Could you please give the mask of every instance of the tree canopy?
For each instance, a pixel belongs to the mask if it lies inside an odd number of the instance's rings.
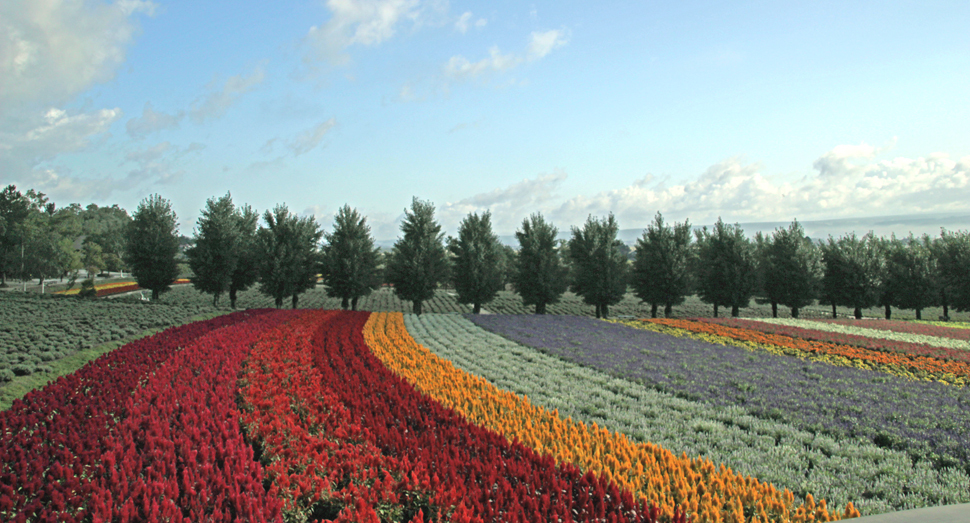
[[[878,305],[884,265],[880,244],[871,231],[860,239],[853,233],[835,240],[830,235],[827,245],[822,246],[822,253],[825,266],[823,280],[823,299],[833,307],[833,318],[836,305],[854,308],[854,317],[862,318],[861,310]]]
[[[414,196],[410,210],[405,209],[405,217],[401,225],[403,236],[395,242],[387,267],[387,279],[394,287],[395,294],[401,299],[413,302],[413,312],[421,315],[423,302],[432,299],[439,283],[447,280],[449,276],[449,267],[444,242],[444,235],[439,224],[434,220],[434,206],[429,202],[422,201]]]
[[[567,268],[563,265],[557,242],[558,229],[551,224],[546,222],[540,213],[536,213],[523,220],[521,229],[515,232],[519,245],[519,250],[515,260],[515,269],[511,275],[513,288],[521,297],[525,306],[534,305],[536,314],[546,314],[547,305],[557,303],[568,287]]]
[[[261,292],[273,298],[277,308],[281,308],[285,298],[290,297],[292,301],[292,308],[296,309],[300,294],[316,285],[316,269],[318,265],[318,245],[323,233],[313,217],[299,217],[290,213],[286,205],[278,205],[271,211],[267,210],[262,217],[267,227],[261,227],[257,234],[257,250],[259,258],[258,272]]]
[[[658,306],[663,304],[665,318],[670,316],[674,305],[682,304],[690,291],[691,283],[690,264],[693,253],[691,246],[691,228],[688,220],[681,224],[676,224],[672,227],[665,225],[662,215],[658,211],[652,224],[647,227],[637,242],[631,282],[635,294],[641,301],[651,304],[651,317],[656,317]]]
[[[771,240],[765,246],[763,275],[766,292],[772,300],[791,308],[792,318],[798,318],[799,309],[812,304],[819,294],[823,273],[821,252],[805,234],[801,225],[795,219],[787,229],[781,228],[776,229]]]
[[[454,256],[453,263],[453,280],[459,303],[472,304],[474,314],[480,313],[482,304],[492,301],[500,290],[504,288],[503,274],[505,262],[504,251],[496,235],[492,232],[490,212],[486,211],[482,216],[472,213],[465,217],[460,224],[457,238],[450,242],[449,249]]]
[[[365,218],[360,215],[357,210],[345,204],[335,215],[333,233],[324,233],[325,243],[322,252],[321,274],[328,296],[341,298],[341,307],[346,310],[349,306],[356,311],[358,299],[369,294],[381,286],[380,262],[379,249],[374,247],[374,242]]]
[[[589,216],[582,229],[572,227],[572,237],[569,243],[569,255],[573,263],[572,290],[575,294],[582,296],[585,303],[596,306],[596,317],[608,317],[609,306],[618,303],[626,293],[627,285],[628,261],[620,247],[624,244],[616,237],[619,229],[614,217],[611,212],[606,219],[600,219]]]
[[[725,225],[720,216],[711,232],[706,227],[695,232],[697,255],[695,259],[696,266],[697,288],[701,300],[714,306],[714,316],[717,317],[719,306],[730,306],[732,317],[738,317],[740,307],[747,307],[753,294],[756,281],[755,276],[755,259],[752,246],[739,225]]]
[[[128,227],[127,236],[127,248],[125,252],[125,262],[130,266],[139,286],[152,291],[152,301],[159,299],[161,293],[167,291],[179,273],[176,257],[179,251],[177,218],[170,202],[157,194],[153,194],[140,202]]]
[[[246,288],[254,283],[256,276],[253,246],[258,216],[250,207],[235,208],[230,193],[220,198],[209,198],[198,220],[194,236],[194,245],[185,251],[189,264],[193,272],[192,284],[197,291],[213,295],[213,306],[217,305],[221,294],[230,293],[231,307],[235,308],[236,292]]]

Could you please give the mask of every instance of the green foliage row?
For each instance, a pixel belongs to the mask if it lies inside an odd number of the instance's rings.
[[[125,303],[113,300],[81,300],[75,297],[57,296],[5,291],[0,293],[0,386],[16,377],[51,372],[53,364],[75,353],[110,341],[126,339],[145,330],[181,324],[188,317],[213,311],[211,307],[201,307],[188,303],[149,303],[137,301]]]

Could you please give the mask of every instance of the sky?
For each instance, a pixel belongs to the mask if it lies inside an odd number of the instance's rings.
[[[414,197],[432,202],[444,232],[452,236],[467,213],[490,211],[496,234],[511,235],[531,213],[539,212],[562,231],[613,212],[622,229],[647,227],[659,210],[668,223],[791,221],[970,211],[970,1],[825,1],[539,2],[416,0],[147,1],[143,0],[4,0],[0,5],[0,184],[45,192],[56,204],[117,204],[132,213],[143,198],[156,193],[172,202],[182,233],[190,237],[207,199],[230,193],[235,204],[248,204],[262,212],[282,203],[299,215],[312,215],[329,232],[335,211],[346,204],[362,212],[378,241],[397,238],[404,213]]]

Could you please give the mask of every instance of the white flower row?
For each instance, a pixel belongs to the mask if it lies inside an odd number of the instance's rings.
[[[558,411],[562,415],[626,434],[631,440],[658,444],[678,455],[701,456],[781,488],[788,488],[801,497],[810,492],[816,499],[826,498],[830,508],[843,508],[850,500],[864,515],[940,504],[970,501],[966,488],[970,477],[958,470],[936,471],[926,461],[913,464],[906,454],[881,448],[863,440],[841,440],[796,429],[789,425],[751,416],[742,407],[718,408],[677,397],[573,363],[567,362],[495,335],[456,315],[404,315],[406,327],[416,341],[465,371],[481,377],[501,388],[528,397],[533,404]]]
[[[800,319],[776,318],[744,318],[766,323],[845,334],[857,335],[871,338],[925,344],[931,346],[962,350],[970,350],[970,341],[919,334],[895,332],[886,330],[874,329]]]

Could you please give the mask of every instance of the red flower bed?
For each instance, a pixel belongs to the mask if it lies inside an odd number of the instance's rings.
[[[122,286],[99,289],[95,292],[97,297],[101,297],[128,292],[137,291],[142,289],[138,284],[134,283]]]
[[[931,346],[924,344],[872,338],[864,336],[838,333],[773,324],[759,321],[730,318],[698,318],[702,322],[746,329],[771,334],[776,334],[806,340],[853,346],[877,351],[899,353],[909,355],[970,363],[970,351]]]
[[[263,313],[256,311],[246,311],[169,329],[157,334],[137,340],[100,357],[69,376],[61,377],[45,387],[31,392],[0,414],[0,521],[42,521],[61,522],[80,521],[90,516],[89,499],[95,487],[91,478],[106,448],[106,438],[115,428],[118,422],[128,417],[131,409],[131,394],[141,380],[174,354],[178,349],[221,329],[247,321]]]
[[[261,334],[285,320],[300,315],[300,311],[272,311],[190,343],[157,368],[133,394],[129,414],[107,438],[92,502],[93,521],[279,521],[280,504],[273,490],[264,490],[262,469],[253,458],[253,451],[240,432],[235,397],[237,377],[249,349]]]
[[[876,319],[830,319],[813,319],[813,321],[880,330],[917,334],[970,341],[970,329],[922,324],[907,321]]]
[[[409,463],[423,463],[437,481],[431,485],[438,491],[452,493],[464,502],[474,514],[489,522],[612,521],[637,522],[655,520],[642,502],[636,502],[629,491],[620,492],[614,483],[592,473],[585,474],[570,464],[557,465],[551,455],[542,456],[517,442],[509,442],[504,436],[473,424],[419,392],[389,370],[371,353],[362,336],[362,329],[369,315],[365,312],[343,312],[318,326],[312,339],[314,364],[325,377],[325,382],[348,411],[350,419],[360,421],[369,440],[385,454]]]
[[[467,522],[480,520],[471,516],[454,491],[437,489],[424,464],[401,460],[385,455],[369,441],[365,429],[352,421],[348,412],[328,387],[328,380],[312,363],[311,336],[320,324],[332,320],[338,311],[314,311],[264,336],[253,348],[240,381],[240,394],[243,401],[242,419],[249,436],[261,446],[266,473],[279,489],[284,516],[310,515],[340,521],[423,521],[426,516],[439,521]]]

